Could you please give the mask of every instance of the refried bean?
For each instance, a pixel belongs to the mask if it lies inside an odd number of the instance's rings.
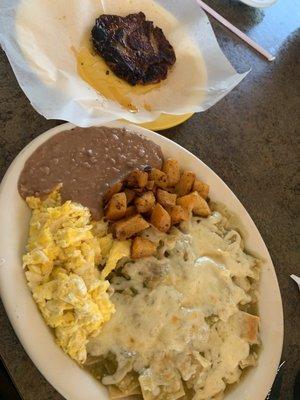
[[[129,132],[124,129],[103,127],[82,128],[76,127],[71,130],[58,133],[36,149],[26,162],[19,178],[18,187],[20,195],[24,198],[31,196],[43,197],[53,191],[58,184],[62,184],[61,193],[63,201],[70,200],[77,202],[90,209],[93,219],[99,219],[103,214],[103,195],[112,184],[123,179],[135,169],[143,169],[148,166],[161,168],[163,159],[161,148],[153,142],[142,137],[137,134]]]

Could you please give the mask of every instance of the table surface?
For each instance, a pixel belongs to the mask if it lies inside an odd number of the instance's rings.
[[[281,0],[271,8],[263,10],[253,9],[236,1],[212,0],[207,2],[229,20],[275,55],[276,59],[270,64],[216,22],[212,21],[217,38],[226,55],[239,72],[252,69],[246,79],[225,98],[205,113],[194,115],[190,120],[178,127],[162,132],[169,138],[175,141],[199,157],[226,182],[248,210],[264,239],[274,262],[282,295],[285,319],[285,335],[282,359],[286,361],[279,399],[291,400],[296,373],[300,368],[300,298],[296,284],[288,277],[294,273],[300,275],[297,243],[297,217],[300,213],[296,198],[300,187],[297,172],[297,148],[299,151],[300,104],[299,100],[300,78],[299,70],[300,18],[299,0]],[[4,53],[0,49],[0,179],[9,165],[22,148],[38,135],[62,121],[47,120],[38,114],[20,89]],[[23,349],[9,323],[3,307],[0,302],[0,354],[22,397],[26,400],[57,400],[62,398],[46,381],[37,370]]]

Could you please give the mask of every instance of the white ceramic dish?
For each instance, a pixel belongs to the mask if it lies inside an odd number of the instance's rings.
[[[276,3],[277,0],[239,0],[243,3],[252,7],[259,8],[266,8],[271,6]]]
[[[10,166],[2,182],[0,189],[0,222],[1,226],[0,255],[5,261],[0,267],[0,287],[2,300],[13,327],[27,353],[45,378],[68,400],[102,400],[107,399],[106,390],[98,382],[66,356],[55,343],[51,332],[45,324],[35,304],[27,287],[21,262],[21,258],[27,237],[28,225],[30,213],[25,203],[18,194],[17,186],[18,178],[25,161],[39,145],[58,132],[72,128],[72,124],[64,124],[48,131],[38,137],[25,148],[21,152]],[[210,168],[189,152],[173,142],[151,131],[132,125],[117,122],[108,124],[108,126],[127,127],[151,139],[162,147],[165,156],[179,159],[182,167],[193,170],[211,186],[211,199],[221,201],[240,218],[246,228],[246,238],[247,248],[257,254],[265,260],[261,278],[261,298],[259,304],[261,319],[261,330],[262,346],[258,366],[249,370],[245,377],[226,395],[226,400],[264,400],[273,382],[282,351],[283,329],[283,318],[281,298],[274,268],[268,251],[254,223],[243,206],[227,186]]]

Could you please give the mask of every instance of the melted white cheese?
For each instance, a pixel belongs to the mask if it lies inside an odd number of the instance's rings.
[[[104,327],[100,335],[89,342],[88,351],[91,356],[105,356],[110,352],[116,355],[118,366],[115,374],[104,377],[103,384],[115,384],[121,381],[130,370],[137,371],[145,398],[145,393],[152,394],[147,398],[168,398],[164,394],[169,393],[172,399],[182,390],[181,380],[186,381],[186,385],[195,391],[194,399],[208,399],[224,390],[227,384],[238,380],[241,373],[239,363],[246,360],[250,352],[249,343],[230,322],[230,317],[240,312],[240,306],[251,302],[251,293],[244,290],[252,288],[247,278],[258,279],[258,265],[257,260],[243,251],[241,238],[238,233],[228,228],[226,219],[216,212],[207,219],[193,218],[191,222],[182,225],[182,230],[173,228],[169,235],[162,234],[152,228],[145,232],[145,236],[160,244],[160,259],[152,257],[128,263],[122,269],[123,276],[115,276],[111,282],[115,292],[111,299],[117,311]]]

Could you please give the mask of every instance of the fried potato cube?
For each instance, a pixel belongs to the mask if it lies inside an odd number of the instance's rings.
[[[111,199],[113,195],[118,193],[122,190],[123,184],[123,182],[119,181],[121,182],[117,182],[110,187],[105,193],[103,197],[104,203],[106,203]]]
[[[167,175],[163,172],[156,168],[152,168],[149,172],[149,180],[153,180],[156,186],[160,187],[161,188],[165,188],[168,186],[168,182]]]
[[[146,185],[148,180],[148,176],[147,172],[139,170],[135,170],[131,172],[126,179],[127,183],[127,184],[129,187],[133,187],[144,188]]]
[[[210,215],[211,211],[208,204],[205,199],[204,199],[198,194],[199,193],[195,191],[189,194],[178,198],[177,200],[177,204],[182,206],[185,210],[190,213],[192,211],[195,215],[200,216],[206,217]]]
[[[163,207],[167,208],[176,205],[176,203],[177,195],[175,194],[170,193],[167,191],[160,189],[158,189],[156,195],[157,200]]]
[[[246,313],[241,311],[242,316],[241,319],[245,321],[244,322],[243,324],[244,328],[242,329],[241,336],[247,340],[250,344],[254,344],[259,342],[259,326],[260,318],[257,316]]]
[[[183,221],[187,221],[189,219],[189,215],[188,211],[181,206],[179,205],[175,205],[170,209],[168,210],[170,215],[172,224],[177,224]]]
[[[137,237],[133,239],[132,243],[131,252],[131,256],[133,259],[137,259],[149,256],[155,253],[157,248],[156,244],[151,241],[148,239],[141,237]]]
[[[171,226],[171,218],[168,212],[158,203],[157,202],[152,212],[150,220],[151,224],[159,230],[163,232],[167,232]]]
[[[164,162],[162,170],[167,176],[167,178],[169,186],[174,186],[179,182],[180,178],[180,170],[178,161],[174,159],[169,159]]]
[[[123,218],[125,214],[127,206],[126,196],[124,192],[114,194],[110,200],[105,211],[105,215],[107,219],[112,220],[117,220]]]
[[[135,191],[131,189],[127,188],[124,190],[126,197],[127,201],[127,205],[128,205],[132,202],[136,195]]]
[[[154,188],[154,184],[155,184],[154,180],[148,180],[146,187],[146,189],[151,190]]]
[[[197,193],[198,196],[196,198],[196,203],[193,209],[193,213],[198,216],[206,217],[212,214],[209,206],[206,200],[199,195],[198,192],[194,192],[192,193]]]
[[[195,179],[193,186],[193,191],[197,191],[202,198],[207,199],[209,192],[209,185],[197,179]]]
[[[138,213],[136,207],[134,205],[130,205],[132,206],[127,207],[124,217],[125,218],[135,215]]]
[[[229,322],[230,324],[242,339],[246,340],[249,344],[255,344],[259,342],[259,329],[260,317],[256,316],[243,311],[238,311],[237,313],[233,314],[230,318]]]
[[[188,213],[192,212],[197,202],[198,197],[200,197],[197,192],[193,192],[178,198],[177,199],[176,203],[184,208]]]
[[[117,239],[122,240],[127,239],[136,234],[148,228],[151,225],[139,214],[137,214],[137,215],[117,221],[113,226],[113,230],[115,235]]]
[[[190,171],[184,171],[181,176],[180,179],[175,188],[178,195],[179,196],[183,196],[189,193],[190,193],[191,190],[193,186],[195,178],[195,173]]]
[[[135,205],[137,209],[138,213],[145,213],[153,209],[155,202],[155,197],[152,191],[150,191],[143,193],[141,196],[136,198],[135,201]]]

